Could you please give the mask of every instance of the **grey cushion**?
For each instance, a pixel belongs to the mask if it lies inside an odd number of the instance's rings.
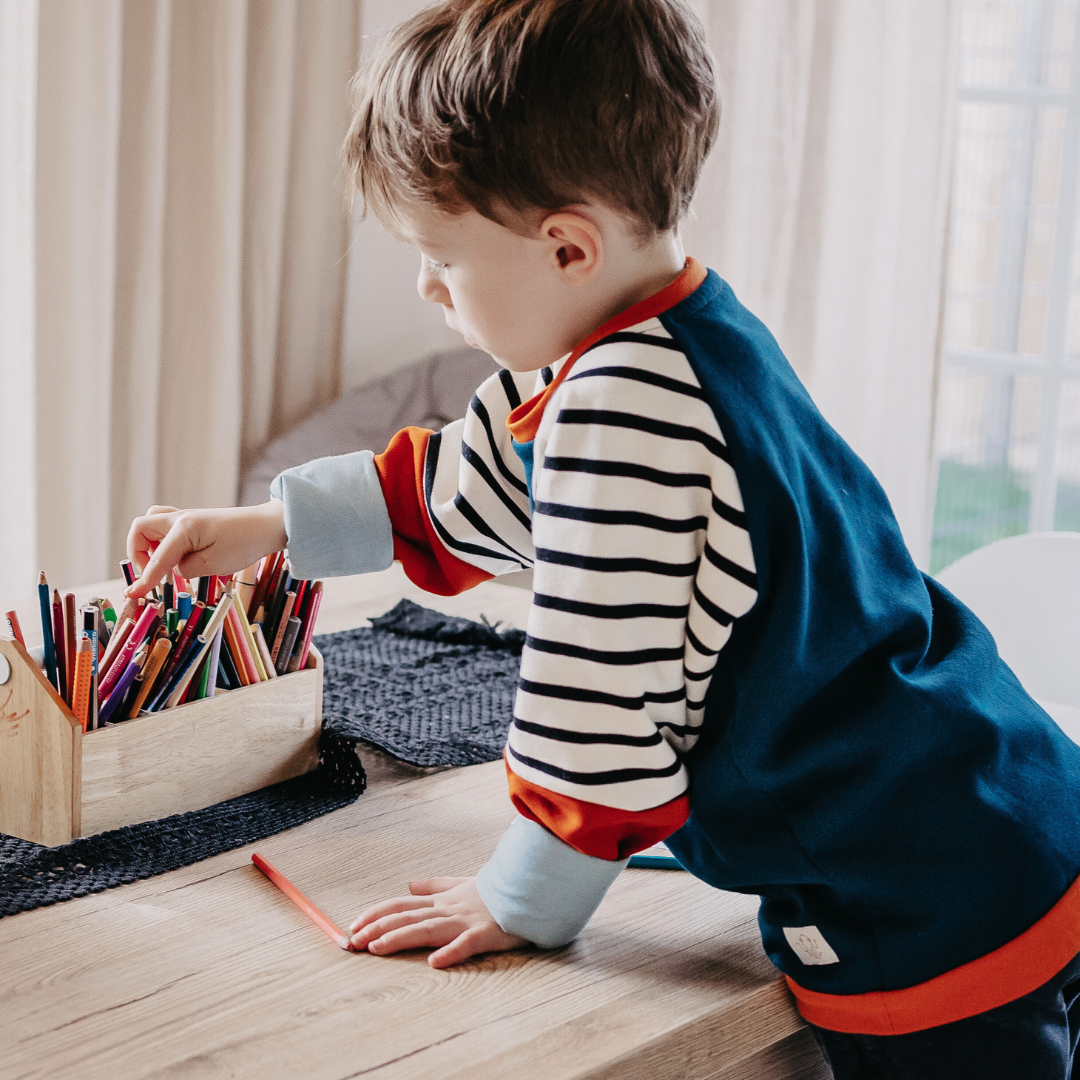
[[[240,480],[239,505],[255,505],[269,498],[269,484],[279,472],[319,457],[349,453],[359,450],[383,451],[394,433],[407,425],[437,429],[464,415],[475,389],[499,367],[487,354],[476,349],[467,348],[437,353],[347,393],[267,446]]]

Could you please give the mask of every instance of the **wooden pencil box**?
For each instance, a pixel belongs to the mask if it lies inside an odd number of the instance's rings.
[[[202,808],[316,769],[322,709],[323,660],[313,645],[305,669],[276,678],[86,733],[25,648],[16,641],[0,640],[0,831],[48,847],[123,826]]]

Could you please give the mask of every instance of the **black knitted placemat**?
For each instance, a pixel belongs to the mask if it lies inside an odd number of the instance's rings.
[[[354,802],[366,787],[366,776],[356,749],[356,738],[336,732],[332,717],[325,720],[319,743],[319,770],[203,809],[109,831],[49,849],[0,833],[0,917],[15,914],[165,873],[286,830]]]
[[[443,615],[402,599],[389,613],[371,620],[373,626],[319,636],[316,643],[325,660],[324,712],[338,716],[343,732],[375,744],[406,762],[422,766],[475,764],[500,758],[505,746],[519,674],[525,632]]]
[[[356,743],[365,739],[412,763],[426,766],[471,764],[500,757],[511,717],[524,633],[438,614],[403,600],[389,613],[373,620],[371,628],[320,636],[317,640],[325,661],[323,724],[318,771],[197,811],[130,826],[47,849],[0,833],[0,918],[161,874],[267,837],[352,803],[367,786]]]

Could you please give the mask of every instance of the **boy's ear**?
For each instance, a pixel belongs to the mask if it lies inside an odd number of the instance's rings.
[[[560,273],[569,284],[580,285],[590,280],[600,268],[604,254],[601,230],[588,217],[573,211],[558,211],[545,218],[540,227],[540,235],[547,245]]]

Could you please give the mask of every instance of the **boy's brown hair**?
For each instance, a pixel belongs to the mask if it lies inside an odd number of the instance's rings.
[[[686,212],[718,128],[719,108],[712,62],[699,21],[682,0],[448,0],[430,6],[393,30],[354,81],[354,118],[345,145],[346,162],[358,192],[385,225],[398,223],[401,203],[414,198],[456,213],[471,207],[498,222],[510,211],[551,210],[595,198],[637,220],[644,235],[673,228]]]

